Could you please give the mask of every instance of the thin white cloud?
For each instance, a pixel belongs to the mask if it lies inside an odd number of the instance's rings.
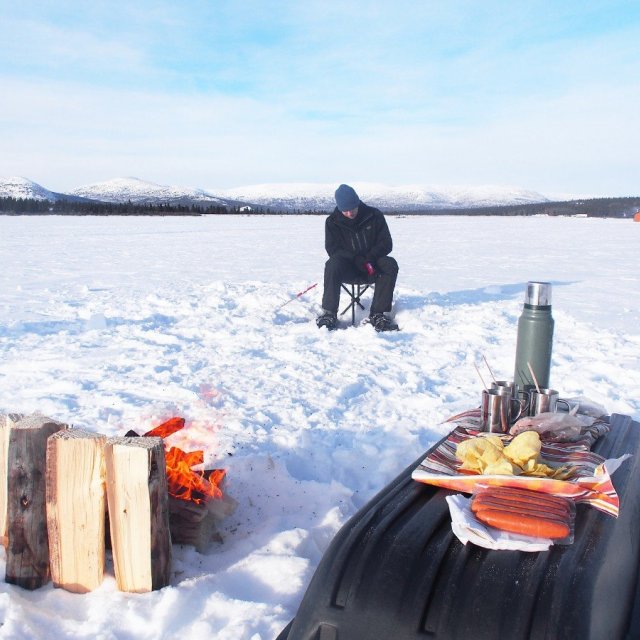
[[[89,72],[97,78],[106,70],[131,73],[134,69],[149,70],[149,65],[140,49],[118,38],[108,38],[85,31],[40,23],[28,23],[21,21],[7,21],[2,27],[4,45],[1,45],[3,57],[23,69],[26,68],[43,75],[58,71],[65,75],[70,71],[76,74]],[[26,30],[31,34],[29,38],[15,37],[16,34],[23,34]],[[5,73],[11,74],[11,69],[5,68]],[[12,38],[7,37],[9,33],[14,34]]]
[[[0,81],[4,92],[0,104],[0,174],[23,174],[58,190],[123,174],[188,186],[227,186],[266,181],[335,181],[345,174],[364,181],[458,184],[507,183],[541,190],[625,193],[636,188],[626,161],[629,146],[639,142],[633,105],[638,105],[638,26],[632,21],[597,30],[576,17],[604,10],[602,2],[545,7],[535,0],[526,6],[467,2],[438,3],[310,2],[301,3],[263,2],[235,2],[138,3],[126,8],[99,1],[75,15],[72,3],[52,3],[40,13],[29,5],[0,26],[0,63]]]
[[[184,97],[142,92],[106,90],[88,91],[83,86],[35,85],[13,81],[8,88],[13,100],[0,104],[0,133],[5,147],[0,159],[0,175],[25,175],[51,188],[63,190],[82,184],[123,175],[132,175],[159,182],[188,186],[227,187],[257,182],[334,181],[347,174],[358,180],[403,184],[511,184],[544,191],[567,191],[631,196],[629,185],[635,185],[630,154],[640,143],[640,132],[626,125],[633,120],[640,95],[637,88],[621,88],[615,92],[577,93],[546,101],[513,103],[512,114],[505,114],[482,127],[384,122],[373,132],[360,128],[337,132],[324,123],[292,119],[283,108],[240,98]]]

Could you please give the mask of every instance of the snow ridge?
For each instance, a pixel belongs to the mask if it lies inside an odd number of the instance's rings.
[[[125,203],[129,201],[138,204],[185,204],[219,205],[230,207],[247,204],[257,208],[288,212],[305,211],[332,211],[335,205],[334,194],[337,184],[331,183],[273,183],[257,184],[228,189],[209,190],[161,185],[133,177],[119,178],[78,187],[67,194],[53,192],[25,177],[0,178],[0,197],[30,198],[54,201],[65,198],[72,199],[82,198],[111,203]],[[415,211],[433,209],[451,209],[524,204],[549,201],[545,196],[537,192],[517,187],[495,186],[458,186],[450,187],[415,185],[393,186],[378,183],[352,182],[353,186],[363,201],[384,211]]]
[[[227,200],[215,196],[201,189],[195,189],[183,188],[161,185],[132,177],[119,178],[83,186],[70,191],[74,195],[106,202],[117,203],[130,201],[137,204],[172,203],[191,201],[201,202],[205,204],[222,205],[228,204]]]
[[[458,187],[444,187],[419,185],[389,186],[384,184],[353,181],[352,185],[363,202],[385,210],[418,210],[442,208],[459,208],[522,204],[549,201],[546,197],[539,193],[521,188],[500,186]],[[259,184],[218,191],[223,196],[255,204],[259,206],[285,210],[307,209],[314,210],[331,210],[335,207],[334,194],[337,184],[295,183]]]
[[[0,197],[9,198],[43,200],[56,201],[59,197],[59,195],[26,178],[14,176],[12,177],[0,178]]]

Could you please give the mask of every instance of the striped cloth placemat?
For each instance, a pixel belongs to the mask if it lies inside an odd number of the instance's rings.
[[[448,437],[419,464],[412,474],[412,478],[417,481],[466,493],[473,493],[477,486],[506,486],[517,487],[569,498],[578,503],[587,503],[598,509],[616,517],[619,512],[619,499],[610,476],[629,455],[607,460],[591,451],[582,442],[572,443],[542,443],[541,457],[552,466],[568,464],[574,468],[570,479],[562,480],[541,477],[502,475],[484,475],[458,471],[462,463],[455,456],[457,445],[462,441],[478,436],[480,423],[479,411],[473,410],[450,419],[456,426]],[[506,446],[514,436],[499,435]]]

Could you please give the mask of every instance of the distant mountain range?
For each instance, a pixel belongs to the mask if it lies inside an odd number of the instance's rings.
[[[119,178],[77,188],[68,193],[53,192],[26,178],[0,178],[0,197],[27,198],[52,201],[67,200],[146,204],[217,205],[232,207],[246,206],[256,209],[290,212],[303,211],[330,211],[335,207],[334,194],[337,184],[304,183],[264,184],[221,190],[192,189],[160,185],[135,178]],[[437,188],[417,185],[401,186],[390,186],[374,183],[351,183],[362,200],[385,211],[414,211],[434,209],[451,209],[530,204],[550,201],[544,195],[529,190],[494,186]]]
[[[116,179],[84,186],[75,189],[69,192],[73,195],[93,200],[112,203],[132,202],[139,204],[192,204],[233,205],[237,203],[233,200],[218,197],[201,189],[191,189],[160,185],[135,178],[116,178]]]
[[[524,204],[549,201],[543,194],[524,189],[493,186],[471,187],[432,187],[416,185],[398,186],[388,186],[383,184],[353,182],[353,186],[361,200],[384,211],[402,210],[409,211],[432,209],[445,209]],[[282,210],[333,210],[335,206],[334,194],[337,184],[300,183],[285,184],[263,184],[224,190],[220,192],[226,197],[257,204],[261,207]]]

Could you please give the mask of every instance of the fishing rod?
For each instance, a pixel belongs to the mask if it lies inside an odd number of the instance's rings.
[[[296,294],[295,297],[288,300],[276,308],[276,311],[278,311],[285,306],[294,300],[299,298],[306,293],[315,287],[316,287],[318,283],[314,283],[302,291]]]

